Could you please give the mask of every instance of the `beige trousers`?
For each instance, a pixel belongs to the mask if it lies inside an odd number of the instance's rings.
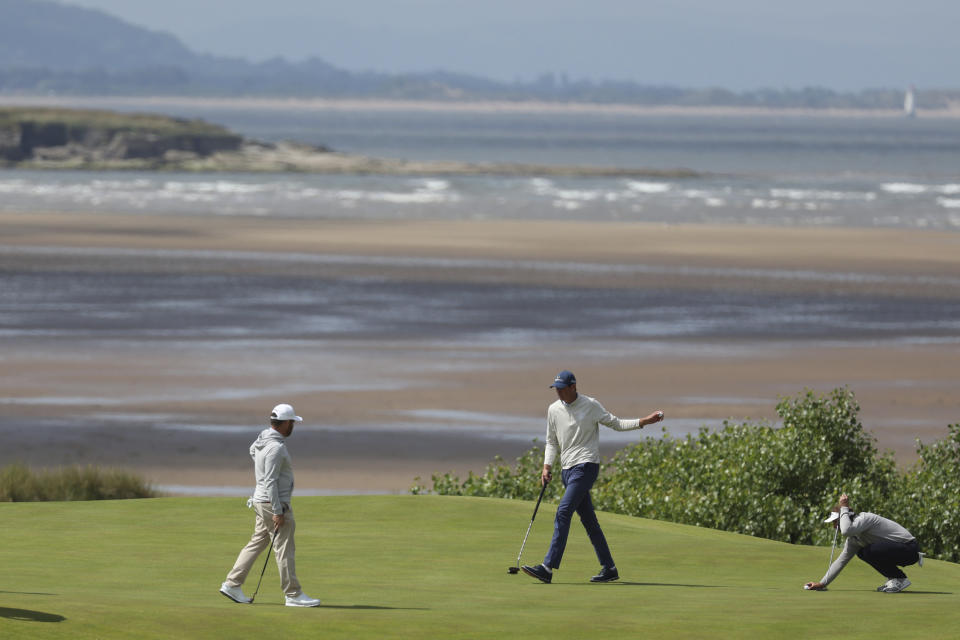
[[[227,576],[226,583],[232,587],[238,587],[242,585],[260,553],[267,548],[273,535],[274,525],[272,520],[273,512],[269,503],[256,503],[252,503],[256,513],[255,530],[250,540],[240,553],[234,566]],[[273,548],[279,570],[282,590],[286,596],[297,596],[302,590],[295,571],[295,545],[294,540],[295,522],[293,513],[290,507],[284,513],[284,523],[277,532]]]

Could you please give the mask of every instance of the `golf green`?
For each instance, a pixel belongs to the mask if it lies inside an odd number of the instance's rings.
[[[514,563],[534,504],[509,500],[428,496],[364,496],[352,497],[295,498],[297,571],[306,592],[324,603],[316,609],[284,608],[275,562],[270,561],[255,605],[234,604],[217,590],[252,530],[253,518],[243,499],[181,498],[123,501],[0,504],[0,534],[5,542],[0,580],[0,638],[250,638],[256,636],[346,638],[572,638],[597,637],[802,637],[838,633],[845,637],[960,637],[960,565],[935,561],[906,569],[914,585],[900,595],[874,592],[884,579],[858,559],[853,561],[826,593],[803,591],[802,583],[822,577],[831,549],[789,545],[730,533],[609,514],[599,514],[622,578],[606,585],[587,582],[599,567],[582,527],[575,520],[563,566],[549,586],[506,570]],[[552,532],[552,505],[544,504],[527,543],[524,563],[540,562]],[[262,555],[244,590],[251,595],[262,565]]]

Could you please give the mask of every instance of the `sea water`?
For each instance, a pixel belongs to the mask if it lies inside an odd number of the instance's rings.
[[[12,171],[0,172],[0,211],[59,210],[274,216],[345,219],[385,218],[578,220],[912,228],[953,230],[960,228],[960,118],[652,115],[595,113],[526,113],[452,110],[252,108],[205,107],[186,103],[163,106],[172,115],[201,118],[224,124],[245,135],[267,141],[290,139],[324,145],[349,153],[413,160],[521,163],[662,170],[687,169],[698,173],[694,178],[605,178],[530,176],[416,176]]]

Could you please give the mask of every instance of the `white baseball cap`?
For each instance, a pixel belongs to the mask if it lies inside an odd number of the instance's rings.
[[[835,511],[830,513],[830,514],[827,518],[822,521],[825,523],[830,523],[836,520],[840,517],[840,513]]]
[[[302,422],[302,417],[296,415],[293,407],[289,404],[278,404],[271,412],[270,418],[274,420],[292,420],[298,422]]]

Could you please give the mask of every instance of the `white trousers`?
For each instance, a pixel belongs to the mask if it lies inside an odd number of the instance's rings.
[[[273,513],[270,503],[254,502],[253,506],[256,513],[255,529],[251,539],[241,551],[234,566],[227,576],[226,583],[232,587],[238,587],[242,585],[261,552],[269,547],[274,530]],[[288,507],[284,514],[284,523],[277,532],[273,548],[280,575],[282,590],[286,596],[295,596],[301,593],[302,589],[295,572],[295,545],[294,540],[295,522],[292,509]]]

